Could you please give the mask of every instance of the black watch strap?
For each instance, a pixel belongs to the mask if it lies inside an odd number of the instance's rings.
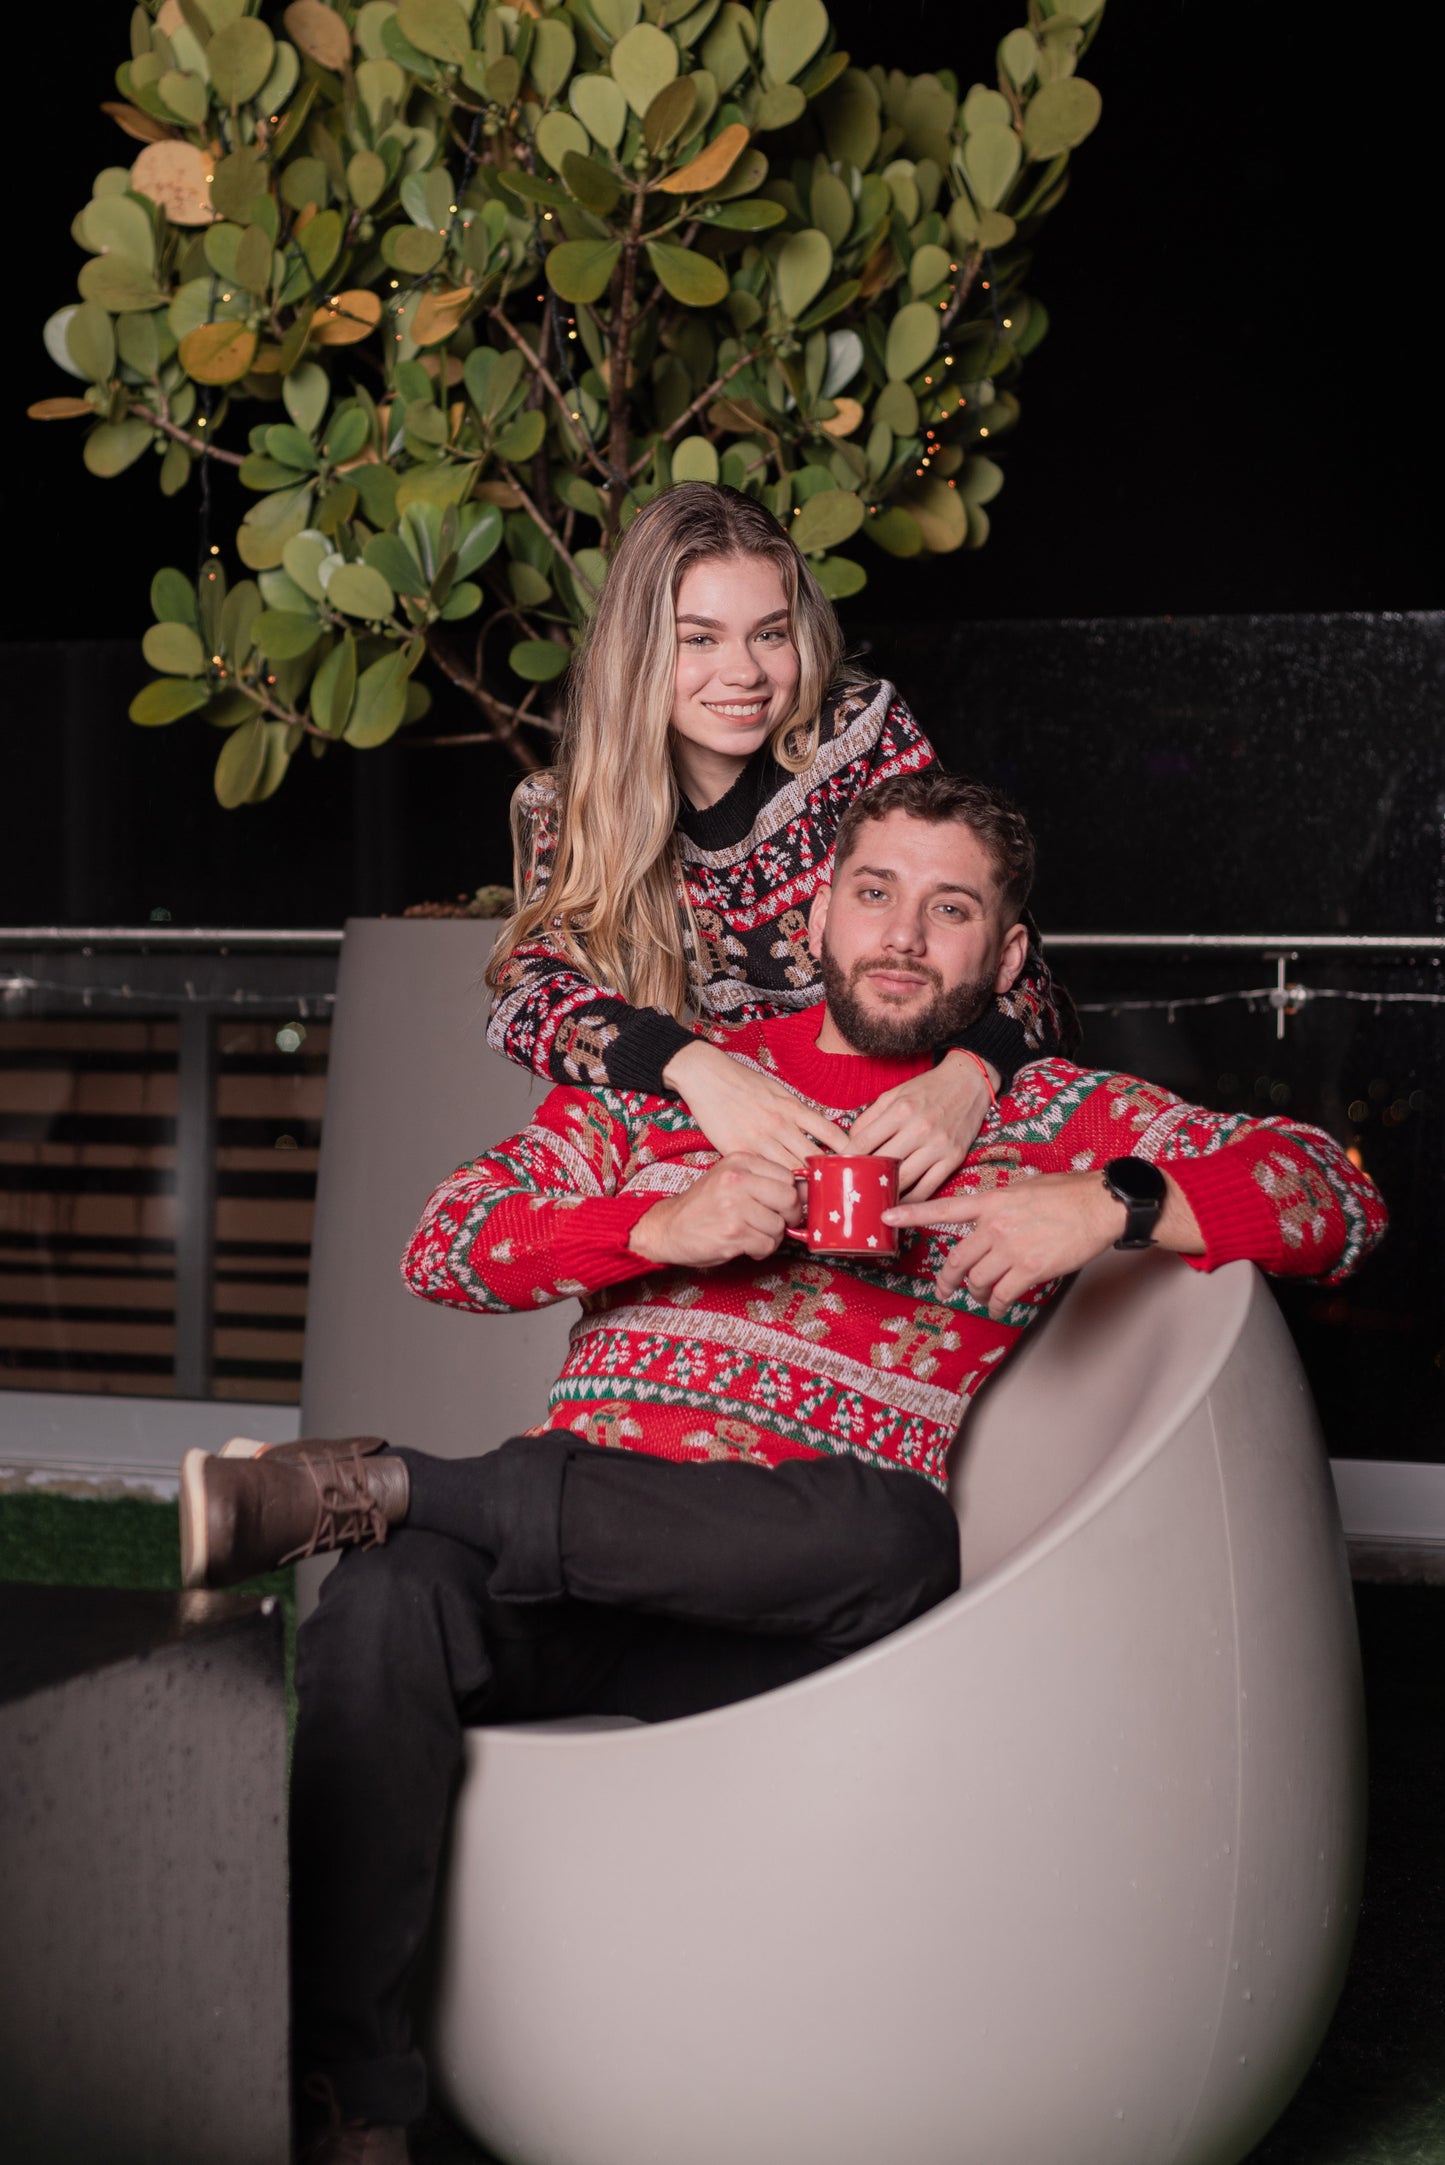
[[[1155,1232],[1166,1194],[1166,1182],[1158,1167],[1140,1158],[1127,1156],[1110,1160],[1103,1170],[1104,1185],[1110,1194],[1126,1207],[1125,1233],[1113,1244],[1118,1248],[1128,1250],[1143,1249],[1153,1245]]]

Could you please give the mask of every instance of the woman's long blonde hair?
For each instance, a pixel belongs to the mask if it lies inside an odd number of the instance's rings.
[[[602,594],[571,671],[560,756],[553,776],[557,841],[548,880],[534,891],[534,820],[525,801],[538,791],[535,779],[513,798],[513,828],[518,907],[495,944],[486,979],[495,988],[515,948],[542,934],[633,1005],[660,1007],[680,1018],[694,1002],[683,924],[690,926],[694,956],[699,948],[681,876],[675,832],[679,795],[669,740],[676,667],[675,600],[683,575],[700,561],[734,557],[765,557],[777,567],[788,601],[790,634],[801,662],[794,703],[772,732],[769,748],[783,767],[801,772],[816,756],[823,698],[841,672],[844,642],[835,612],[791,538],[765,507],[730,487],[689,481],[664,492],[638,514],[611,559]]]

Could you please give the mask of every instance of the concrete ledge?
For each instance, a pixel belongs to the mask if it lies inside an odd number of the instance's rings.
[[[115,1395],[0,1390],[0,1490],[41,1489],[89,1495],[139,1493],[170,1499],[177,1493],[180,1464],[186,1450],[197,1447],[215,1451],[232,1435],[244,1434],[269,1442],[291,1441],[300,1433],[296,1406],[228,1401],[207,1401]]]

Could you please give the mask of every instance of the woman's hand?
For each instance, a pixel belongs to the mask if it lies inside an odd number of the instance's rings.
[[[700,1040],[675,1052],[663,1070],[663,1080],[683,1098],[705,1137],[724,1156],[747,1154],[770,1161],[789,1175],[801,1168],[806,1157],[819,1151],[850,1153],[856,1147],[842,1131],[779,1084],[717,1047]]]
[[[919,1202],[933,1196],[963,1163],[990,1107],[989,1088],[977,1062],[969,1055],[951,1052],[936,1068],[884,1093],[862,1114],[851,1130],[848,1148],[853,1153],[890,1155],[900,1160],[899,1193]]]

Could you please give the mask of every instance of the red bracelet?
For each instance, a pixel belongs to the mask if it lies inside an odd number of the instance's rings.
[[[956,1047],[952,1049],[972,1061],[977,1067],[984,1081],[988,1094],[991,1109],[997,1109],[997,1095],[987,1067],[981,1056],[966,1048]]]

